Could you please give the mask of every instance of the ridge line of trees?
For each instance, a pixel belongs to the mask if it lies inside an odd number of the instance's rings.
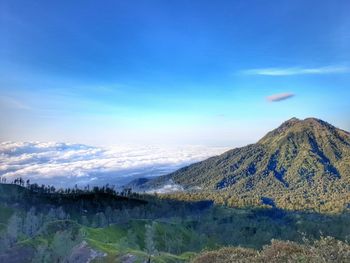
[[[89,184],[83,187],[84,188],[79,188],[77,184],[72,188],[69,187],[65,188],[56,188],[52,185],[39,184],[30,182],[30,179],[25,180],[20,177],[15,179],[9,182],[6,177],[0,177],[0,184],[9,184],[18,185],[22,187],[26,188],[33,192],[43,194],[64,194],[68,195],[85,194],[107,194],[115,196],[132,197],[137,197],[141,196],[137,193],[133,192],[131,188],[124,188],[120,191],[115,190],[115,185],[108,184],[101,186],[96,186],[90,187]]]

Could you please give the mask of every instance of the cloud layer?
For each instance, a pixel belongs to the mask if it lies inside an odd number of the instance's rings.
[[[283,93],[279,94],[275,94],[267,97],[267,100],[271,102],[276,102],[288,99],[293,97],[295,95],[292,93]]]
[[[161,175],[171,172],[183,166],[206,158],[224,152],[227,148],[218,148],[195,146],[172,148],[148,147],[127,147],[101,148],[78,144],[61,143],[51,142],[47,143],[35,142],[4,142],[0,144],[0,175],[12,180],[12,178],[21,177],[40,183],[53,184],[59,187],[78,185],[100,185],[108,183],[118,185],[126,183],[131,180],[140,177],[145,177]]]
[[[350,67],[340,66],[325,66],[327,67],[309,68],[294,67],[286,68],[267,68],[251,69],[242,71],[244,74],[253,75],[279,76],[301,75],[312,74],[328,74],[345,73],[349,73],[350,71]]]

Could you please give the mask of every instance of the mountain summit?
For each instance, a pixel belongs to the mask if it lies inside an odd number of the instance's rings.
[[[255,144],[250,145],[228,151],[221,155],[210,158],[201,162],[190,165],[165,176],[153,180],[152,185],[160,185],[164,182],[170,180],[181,185],[184,189],[225,190],[235,195],[266,196],[276,198],[288,193],[292,196],[298,195],[311,196],[319,198],[337,193],[342,193],[349,196],[350,174],[350,134],[323,121],[315,118],[309,118],[302,120],[292,118],[267,134]]]

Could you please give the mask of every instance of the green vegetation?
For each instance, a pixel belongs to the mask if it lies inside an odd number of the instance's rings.
[[[175,198],[181,200],[212,200],[219,204],[235,207],[258,206],[273,206],[290,210],[311,210],[323,213],[338,213],[349,207],[350,201],[350,134],[318,119],[310,119],[300,120],[293,118],[269,133],[257,143],[244,147],[231,150],[223,154],[183,168],[171,174],[146,182],[143,187],[154,187],[162,185],[170,180],[185,187],[188,191],[165,196],[169,198]]]
[[[349,262],[350,216],[349,208],[350,198],[350,134],[317,119],[307,119],[303,121],[292,119],[268,134],[256,144],[234,150],[187,167],[167,176],[143,182],[152,186],[159,185],[169,179],[186,187],[186,192],[158,195],[137,194],[128,189],[118,192],[108,186],[80,189],[64,189],[57,190],[53,187],[26,183],[19,177],[13,184],[0,184],[0,262],[191,262],[198,263],[223,262]]]
[[[93,203],[85,205],[92,207],[90,211],[85,210],[86,206],[77,206],[71,211],[72,205],[66,203],[67,199],[64,194],[52,193],[54,197],[41,199],[42,203],[31,204],[33,206],[21,205],[17,201],[11,202],[11,193],[16,197],[23,192],[37,200],[42,198],[42,194],[13,185],[0,185],[0,188],[12,188],[2,200],[0,219],[3,225],[3,230],[0,235],[0,262],[85,262],[90,258],[97,262],[144,262],[150,259],[153,262],[189,262],[204,250],[210,251],[228,246],[243,247],[245,252],[260,250],[274,239],[283,240],[303,244],[305,239],[318,240],[323,236],[331,236],[342,242],[347,242],[350,236],[350,213],[345,213],[330,215],[311,212],[290,212],[275,208],[250,208],[240,209],[214,205],[208,201],[192,202],[185,202],[145,195],[141,197],[143,201],[141,205],[135,206],[135,195],[130,200],[130,207],[126,199],[114,198],[114,202],[122,202],[123,206],[117,205],[104,207],[98,202],[105,202],[104,198],[97,196],[103,193],[97,193]],[[71,201],[75,204],[80,194],[85,201],[86,193],[73,193],[77,196]],[[63,201],[58,207],[56,198],[60,195]],[[205,254],[201,254],[195,260],[201,260]]]
[[[13,210],[7,207],[3,207],[5,206],[0,205],[0,233],[6,226],[6,224],[13,213]]]

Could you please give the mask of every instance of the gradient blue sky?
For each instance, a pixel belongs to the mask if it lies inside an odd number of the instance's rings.
[[[301,1],[297,0],[255,1],[246,0],[236,1],[171,0],[167,1],[142,0],[112,1],[29,1],[1,0],[0,5],[0,139],[18,141],[39,140],[68,141],[101,145],[132,143],[141,144],[193,144],[235,146],[253,142],[285,120],[295,116],[301,118],[312,116],[321,118],[341,128],[350,130],[350,15],[350,1]],[[269,102],[266,97],[281,93],[294,93],[294,97],[278,102]]]

